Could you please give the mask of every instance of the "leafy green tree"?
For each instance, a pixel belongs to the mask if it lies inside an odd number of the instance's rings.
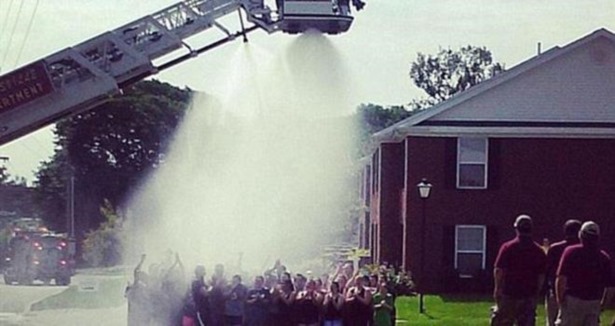
[[[9,173],[8,172],[6,167],[4,166],[0,166],[0,184],[5,184],[9,183],[11,178]]]
[[[71,174],[75,177],[75,210],[77,231],[81,233],[96,228],[104,221],[98,209],[106,198],[116,205],[121,205],[130,193],[148,172],[157,167],[163,162],[171,140],[189,104],[192,92],[188,89],[181,89],[155,80],[141,82],[124,90],[124,94],[117,96],[92,110],[75,115],[58,123],[55,130],[57,150],[50,161],[43,163],[37,174],[36,187],[40,206],[45,208],[44,218],[61,225],[66,215],[66,186]]]
[[[4,185],[19,186],[27,187],[27,182],[25,178],[23,177],[18,176],[14,176],[9,173],[7,168],[4,166],[0,166],[0,185]]]
[[[376,132],[390,126],[395,123],[411,116],[414,112],[405,108],[406,107],[400,105],[396,106],[384,107],[384,106],[368,103],[370,104],[361,104],[357,110],[359,115],[363,138],[367,137]]]
[[[183,114],[190,98],[190,92],[179,90],[167,84],[153,81],[140,83],[125,91],[125,95],[117,97],[95,109],[75,116],[58,124],[56,133],[60,146],[67,149],[69,161],[81,172],[89,175],[102,173],[108,176],[111,173],[122,175],[122,179],[140,177],[139,173],[155,167],[163,161],[169,141]]]
[[[436,103],[446,99],[457,93],[465,90],[503,71],[505,67],[501,64],[493,61],[492,52],[485,47],[479,47],[468,45],[455,51],[448,49],[441,49],[436,55],[426,55],[422,53],[418,53],[416,60],[411,64],[410,72],[410,76],[415,85],[425,91],[429,97],[430,102]]]
[[[441,49],[436,55],[426,55],[419,52],[415,61],[411,63],[410,77],[416,86],[425,91],[426,97],[414,99],[405,105],[385,106],[374,104],[362,104],[356,109],[360,122],[361,130],[360,139],[361,143],[359,156],[371,155],[373,146],[371,135],[411,116],[477,84],[503,71],[505,67],[501,64],[493,61],[491,52],[485,47],[477,47],[469,45],[455,51],[448,49]],[[356,217],[361,207],[357,205],[349,209],[351,216]]]
[[[96,230],[88,232],[84,240],[83,257],[88,264],[93,267],[106,267],[118,264],[121,260],[122,246],[125,242],[126,235],[122,227],[123,220],[116,211],[112,204],[106,199],[100,208],[101,215],[106,219]]]
[[[63,232],[67,231],[66,218],[67,186],[69,178],[69,172],[71,169],[67,159],[66,151],[57,146],[52,157],[49,161],[42,162],[35,176],[34,187],[34,201],[44,221],[51,229]]]

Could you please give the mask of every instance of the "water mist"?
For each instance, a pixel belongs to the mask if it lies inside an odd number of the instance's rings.
[[[197,263],[206,265],[209,273],[215,263],[224,263],[231,269],[260,272],[280,258],[292,267],[319,256],[324,245],[338,243],[355,187],[351,182],[352,156],[355,151],[355,125],[351,117],[353,106],[348,97],[351,84],[342,59],[330,40],[320,35],[305,34],[296,38],[281,54],[272,54],[250,45],[241,46],[230,61],[228,93],[220,97],[207,94],[197,94],[177,134],[165,164],[149,179],[130,204],[133,240],[143,244],[141,250],[153,255],[162,253],[168,249],[179,252],[189,269]]]

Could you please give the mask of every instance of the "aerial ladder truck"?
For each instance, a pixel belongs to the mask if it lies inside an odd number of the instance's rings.
[[[119,93],[125,87],[212,49],[237,39],[247,40],[247,34],[259,28],[269,33],[282,32],[293,34],[314,30],[329,34],[336,34],[348,31],[353,21],[349,0],[276,0],[276,8],[272,9],[261,0],[185,0],[113,30],[94,37],[75,46],[67,48],[10,72],[0,77],[0,145],[6,143],[65,117],[93,108]],[[193,48],[186,42],[187,38],[212,29],[223,31],[223,37],[198,48]],[[220,22],[221,17],[238,14],[241,27],[233,33]],[[351,0],[357,9],[362,9],[362,0]],[[170,54],[181,53],[165,61]]]

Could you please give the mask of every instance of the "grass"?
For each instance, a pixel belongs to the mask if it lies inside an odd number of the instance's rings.
[[[418,297],[401,297],[396,300],[397,314],[397,324],[406,324],[414,326],[431,325],[464,326],[474,326],[489,325],[490,317],[490,309],[493,305],[493,301],[489,296],[475,295],[431,295],[424,298],[425,314],[418,314]],[[603,312],[601,325],[609,325],[615,315],[615,310],[610,309]],[[545,320],[544,309],[544,305],[540,304],[537,310],[537,325],[543,325]]]
[[[31,308],[32,311],[38,310],[59,309],[92,309],[118,307],[126,302],[123,296],[126,281],[122,278],[110,278],[100,280],[98,292],[80,292],[77,285],[73,285],[61,293],[51,296],[33,304]]]
[[[432,325],[461,326],[476,326],[489,325],[490,311],[493,301],[488,295],[427,295],[425,299],[425,314],[418,314],[418,297],[399,297],[396,302],[398,324],[415,326]],[[77,286],[71,286],[63,292],[40,301],[32,305],[32,310],[63,309],[71,309],[76,308],[91,309],[117,307],[125,303],[123,295],[125,280],[120,278],[101,279],[98,292],[79,292]],[[615,316],[615,310],[610,309],[603,312],[601,325],[609,325]],[[537,310],[537,325],[544,325],[544,307],[541,303]]]

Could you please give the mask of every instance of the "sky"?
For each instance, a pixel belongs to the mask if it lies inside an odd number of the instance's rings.
[[[492,51],[495,60],[509,68],[534,56],[537,51],[537,43],[541,42],[543,51],[555,46],[563,46],[600,28],[615,31],[615,1],[609,0],[584,1],[580,0],[463,0],[365,0],[368,4],[363,11],[356,13],[353,25],[348,33],[330,37],[344,61],[352,100],[357,105],[367,102],[384,105],[404,104],[422,95],[408,77],[409,68],[417,53],[435,53],[441,48],[455,49],[466,45],[485,46]],[[51,54],[173,4],[174,0],[9,0],[0,0],[0,75],[15,68]],[[238,41],[214,50],[160,74],[156,78],[181,87],[187,86],[193,89],[219,95],[229,90],[229,72],[234,68],[233,54],[242,43]],[[49,158],[54,148],[51,126],[0,147],[0,156],[7,156],[11,159],[5,164],[11,174],[21,176],[31,181],[40,162]],[[250,34],[250,46],[263,52],[276,53],[292,42],[295,36],[280,33],[269,35],[261,30]]]

